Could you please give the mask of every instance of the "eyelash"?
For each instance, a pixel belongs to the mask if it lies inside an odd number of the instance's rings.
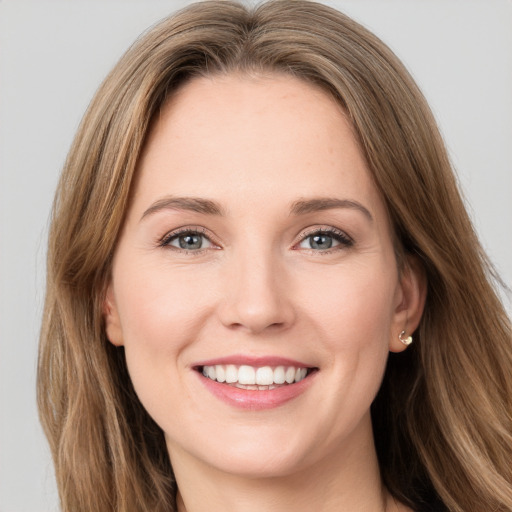
[[[323,250],[303,249],[315,254],[328,254],[335,251],[348,248],[354,246],[354,240],[344,232],[335,228],[329,227],[327,228],[316,228],[305,231],[300,234],[300,240],[292,247],[295,249],[299,247],[301,243],[316,235],[323,235],[331,237],[340,245]],[[175,247],[169,244],[174,240],[185,235],[204,237],[211,244],[218,249],[220,244],[216,243],[212,236],[206,233],[206,229],[198,227],[184,227],[166,234],[158,242],[158,246],[164,248],[168,248],[174,251],[185,253],[191,255],[198,255],[212,248],[211,247],[201,248],[196,250],[192,250]]]

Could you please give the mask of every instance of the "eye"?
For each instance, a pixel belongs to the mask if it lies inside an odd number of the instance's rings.
[[[214,246],[208,237],[204,234],[195,230],[188,230],[177,233],[171,233],[164,238],[160,244],[164,247],[169,247],[192,252],[210,248]]]
[[[347,247],[353,245],[353,241],[344,233],[338,230],[332,229],[321,229],[308,234],[303,239],[298,245],[299,248],[317,251],[327,251],[340,246]]]

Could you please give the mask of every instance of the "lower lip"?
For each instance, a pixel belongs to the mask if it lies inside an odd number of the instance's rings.
[[[313,372],[305,378],[297,383],[285,385],[269,390],[248,390],[217,382],[198,373],[199,377],[207,389],[215,396],[229,405],[240,409],[253,410],[259,410],[270,409],[278,407],[297,397],[306,391],[312,382],[317,372]]]

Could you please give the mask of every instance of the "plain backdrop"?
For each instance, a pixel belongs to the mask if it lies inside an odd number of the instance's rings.
[[[58,510],[58,501],[47,444],[38,423],[35,401],[35,380],[38,334],[44,295],[45,251],[48,215],[59,172],[81,117],[99,83],[132,41],[149,26],[188,2],[153,0],[75,0],[45,1],[3,0],[0,6],[0,512],[42,512]],[[472,216],[485,247],[506,283],[512,285],[512,5],[509,0],[334,0],[327,2],[351,15],[375,32],[403,59],[429,100],[445,138]]]

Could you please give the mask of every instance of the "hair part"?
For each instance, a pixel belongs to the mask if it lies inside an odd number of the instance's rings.
[[[107,510],[160,512],[174,510],[176,488],[162,432],[139,403],[127,372],[123,348],[113,347],[106,338],[103,322],[104,293],[109,280],[113,255],[126,213],[140,155],[154,116],[178,88],[195,77],[234,73],[265,74],[284,73],[317,85],[337,100],[350,119],[375,182],[387,206],[396,238],[398,255],[413,254],[424,266],[428,281],[428,298],[415,343],[403,354],[390,355],[383,385],[372,407],[376,445],[383,482],[395,497],[415,509],[439,495],[446,509],[456,512],[512,510],[512,399],[510,322],[493,288],[489,262],[481,248],[464,207],[441,136],[425,99],[402,64],[378,38],[349,18],[328,7],[303,0],[273,0],[250,10],[235,2],[215,0],[189,6],[151,29],[128,50],[100,87],[86,112],[66,161],[53,205],[48,254],[47,289],[38,368],[38,400],[41,419],[52,450],[63,511]]]

